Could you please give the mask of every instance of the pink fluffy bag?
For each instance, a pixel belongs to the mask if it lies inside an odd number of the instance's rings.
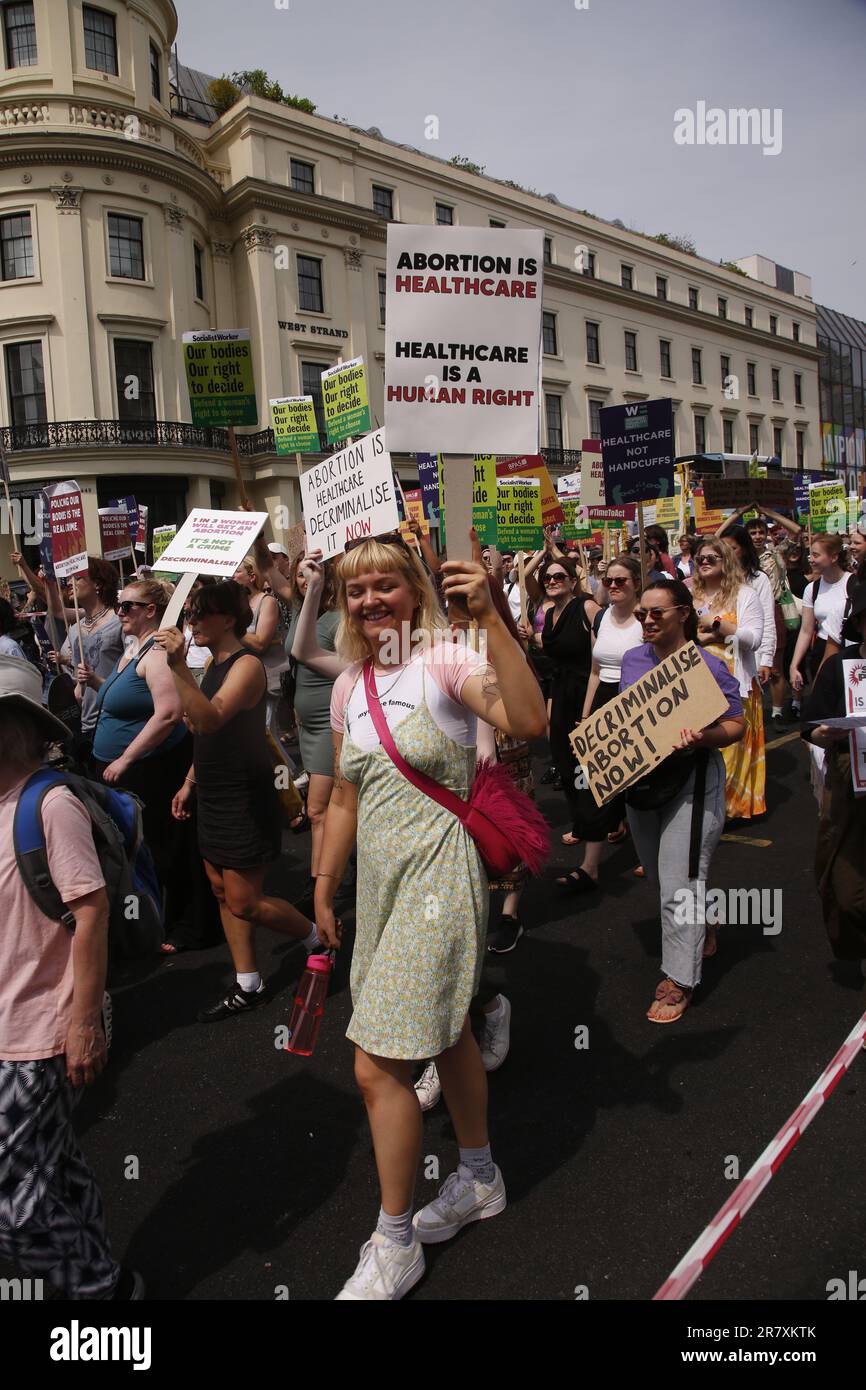
[[[369,712],[383,747],[400,772],[417,788],[457,816],[475,842],[489,878],[509,876],[522,864],[537,875],[550,853],[550,833],[546,821],[529,796],[515,787],[507,771],[501,764],[479,761],[469,799],[465,801],[407,763],[397,748],[379,702],[372,662],[368,661],[364,668],[364,684]]]

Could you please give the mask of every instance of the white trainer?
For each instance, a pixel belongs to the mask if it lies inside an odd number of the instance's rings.
[[[511,1005],[507,998],[501,994],[496,997],[500,1008],[495,1014],[486,1014],[480,1045],[481,1057],[486,1072],[492,1072],[501,1067],[508,1055],[510,1044],[510,1033]]]
[[[422,1111],[427,1111],[433,1108],[441,1097],[442,1089],[436,1066],[434,1061],[429,1061],[414,1087]]]
[[[398,1245],[376,1231],[360,1251],[360,1261],[354,1273],[334,1301],[395,1301],[401,1299],[425,1274],[425,1259],[422,1247],[416,1239],[408,1248]]]
[[[464,1226],[472,1222],[489,1218],[502,1212],[507,1204],[504,1183],[500,1170],[497,1166],[492,1184],[484,1184],[474,1179],[471,1170],[461,1164],[446,1180],[435,1199],[413,1217],[413,1223],[419,1241],[425,1244],[439,1243],[451,1238]]]

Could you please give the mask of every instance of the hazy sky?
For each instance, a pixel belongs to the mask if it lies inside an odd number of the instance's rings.
[[[213,74],[262,66],[290,92],[313,99],[321,116],[340,115],[361,126],[378,126],[386,137],[443,156],[466,155],[496,177],[511,179],[639,231],[688,234],[701,254],[715,261],[759,253],[811,276],[814,300],[866,320],[866,248],[862,247],[864,219],[866,0],[580,0],[589,7],[577,10],[574,0],[286,0],[205,0],[177,0],[179,60]],[[674,112],[703,102],[709,107],[781,110],[781,152],[766,156],[759,145],[679,145],[674,141]],[[424,120],[431,113],[440,117],[440,141],[424,141]]]

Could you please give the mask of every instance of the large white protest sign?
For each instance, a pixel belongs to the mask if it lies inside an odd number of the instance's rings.
[[[178,573],[209,574],[224,579],[232,578],[268,519],[267,513],[220,511],[196,508],[192,511],[176,535],[159,557],[159,569]]]
[[[388,226],[386,296],[385,426],[390,449],[457,454],[538,454],[543,248],[543,231],[392,225]]]
[[[391,458],[385,447],[385,433],[381,428],[309,469],[301,476],[300,484],[307,550],[321,550],[325,559],[343,553],[348,541],[399,529],[400,521],[394,486]]]

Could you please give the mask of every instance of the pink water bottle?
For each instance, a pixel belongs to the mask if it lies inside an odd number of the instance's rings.
[[[299,983],[289,1024],[289,1037],[285,1050],[300,1056],[312,1056],[322,1021],[333,961],[330,953],[308,955],[306,969]]]

